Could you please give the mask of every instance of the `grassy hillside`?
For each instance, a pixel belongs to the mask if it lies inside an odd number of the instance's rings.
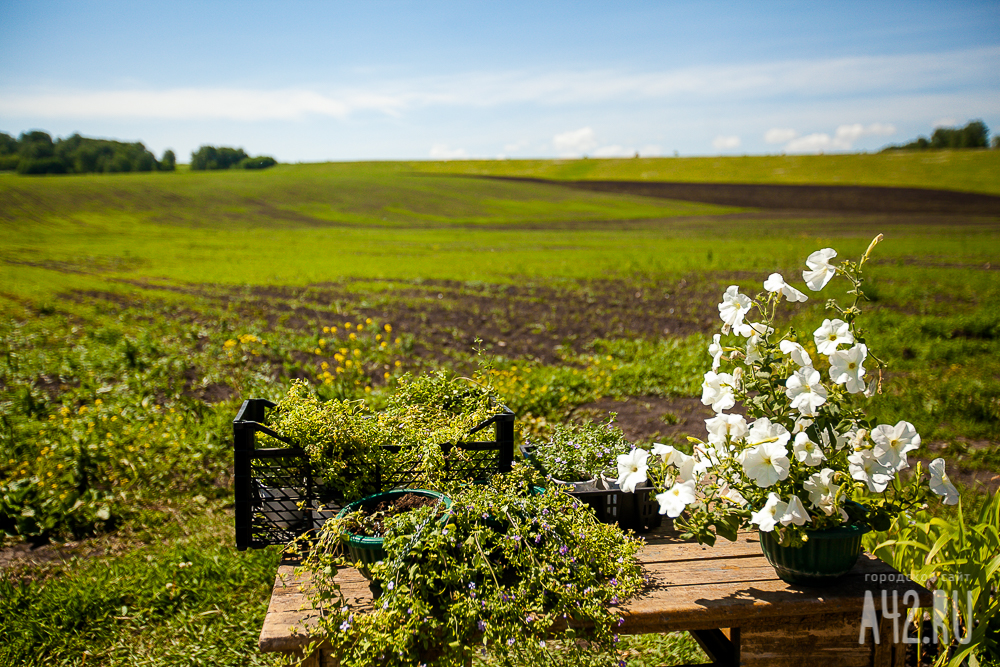
[[[449,169],[539,169],[564,178],[582,177],[559,169],[593,169],[593,179],[647,164],[670,179],[667,167],[688,163],[690,180],[709,180],[711,161],[656,160],[285,165],[261,172],[209,172],[0,179],[0,529],[10,535],[0,550],[29,556],[0,563],[0,637],[0,663],[34,665],[276,664],[255,649],[278,551],[239,552],[233,549],[231,421],[244,397],[279,398],[294,378],[306,378],[326,397],[386,397],[402,373],[440,367],[468,370],[479,345],[492,357],[494,384],[518,415],[519,428],[534,433],[575,415],[633,414],[631,439],[685,444],[684,434],[704,434],[699,388],[722,291],[731,283],[755,293],[772,270],[798,284],[805,256],[830,245],[844,258],[860,254],[876,233],[885,233],[869,275],[869,340],[893,365],[873,408],[886,423],[911,420],[925,439],[920,457],[945,456],[956,480],[969,486],[1000,472],[1000,319],[993,305],[1000,300],[1000,220],[983,217],[844,214],[799,217],[563,188],[557,185],[491,181],[432,172]],[[808,334],[826,314],[822,298],[812,298],[788,316]],[[689,644],[646,638],[635,664],[659,664],[661,652]],[[800,159],[830,176],[840,157]],[[29,552],[26,540],[57,542]],[[844,297],[842,283],[823,295]]]
[[[601,159],[541,160],[493,160],[410,163],[411,168],[428,173],[471,174],[499,176],[521,176],[559,180],[619,180],[724,183],[898,186],[1000,194],[1000,150],[949,150],[943,151],[824,155]]]

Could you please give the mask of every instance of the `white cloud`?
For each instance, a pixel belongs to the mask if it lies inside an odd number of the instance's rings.
[[[633,157],[636,152],[634,148],[628,148],[617,145],[611,145],[607,146],[601,147],[593,151],[593,155],[596,157]]]
[[[867,136],[889,136],[895,133],[896,129],[892,124],[874,123],[867,126],[858,123],[854,124],[844,124],[837,127],[834,136],[824,133],[815,133],[792,140],[785,147],[785,152],[798,153],[813,153],[834,150],[846,151],[851,149],[856,141]]]
[[[656,157],[662,155],[662,148],[660,145],[650,144],[642,147],[639,150],[640,155],[646,157]]]
[[[767,131],[764,136],[764,142],[771,144],[782,144],[790,142],[798,136],[798,132],[794,129],[772,128]]]
[[[719,151],[726,150],[732,150],[740,147],[741,143],[740,137],[736,136],[728,136],[718,135],[712,142],[712,147]]]
[[[1000,46],[942,53],[845,58],[694,67],[657,71],[636,72],[611,69],[572,71],[471,71],[454,75],[393,80],[370,80],[353,87],[321,85],[288,89],[236,89],[221,87],[131,90],[86,90],[0,89],[0,117],[37,118],[118,118],[262,120],[296,120],[311,116],[345,118],[360,111],[399,115],[414,109],[449,107],[487,108],[514,104],[565,105],[653,100],[690,104],[732,104],[749,100],[829,98],[840,94],[876,96],[887,99],[941,88],[982,87],[982,80],[990,80],[1000,56]]]
[[[935,130],[940,127],[955,127],[959,125],[959,121],[953,117],[945,117],[937,119],[933,122],[932,126]]]
[[[430,158],[447,160],[450,159],[460,159],[468,157],[468,156],[465,150],[460,148],[456,149],[452,149],[444,144],[434,144],[431,148],[429,154]]]
[[[557,153],[568,156],[577,155],[581,154],[597,146],[594,130],[589,127],[584,127],[579,129],[555,135],[553,138],[553,145]]]

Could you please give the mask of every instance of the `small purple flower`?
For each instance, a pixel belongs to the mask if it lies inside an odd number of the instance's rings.
[[[515,642],[515,640],[512,636],[511,638],[509,638],[507,642],[508,646],[513,646]]]
[[[480,632],[485,632],[487,626],[484,620],[479,620],[477,624]]]
[[[467,587],[471,590],[473,590],[477,587],[476,586],[474,582],[470,582]]]
[[[394,589],[395,585],[396,584],[392,581],[390,581],[387,586],[387,590],[391,591]]]
[[[444,528],[442,532],[443,535],[447,535],[449,531],[448,530],[447,528]]]
[[[560,547],[559,551],[560,555],[561,555],[565,556],[568,552],[568,546],[564,545]]]

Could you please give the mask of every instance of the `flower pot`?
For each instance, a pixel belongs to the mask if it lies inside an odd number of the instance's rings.
[[[347,546],[348,553],[353,562],[361,563],[361,572],[367,577],[370,566],[384,559],[386,555],[382,537],[375,537],[356,535],[346,531],[348,537]],[[359,510],[366,506],[374,506],[383,501],[395,499],[407,494],[412,494],[439,499],[447,510],[451,505],[451,499],[436,491],[417,489],[398,489],[372,495],[346,505],[338,514],[338,518]],[[447,520],[447,512],[441,520]]]
[[[861,543],[862,536],[870,530],[865,525],[848,525],[830,529],[807,532],[809,539],[802,547],[788,547],[780,545],[774,532],[760,532],[760,542],[762,550],[769,563],[773,566],[779,578],[787,583],[818,586],[829,585],[853,568],[862,550]]]

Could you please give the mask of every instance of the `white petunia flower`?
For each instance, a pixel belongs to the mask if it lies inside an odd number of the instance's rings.
[[[716,413],[732,408],[735,404],[734,388],[735,384],[735,379],[732,374],[709,371],[704,375],[702,403],[711,406]]]
[[[780,424],[770,422],[767,417],[760,417],[751,424],[746,437],[746,442],[750,445],[755,445],[767,442],[776,442],[783,447],[789,442],[791,436],[785,427]]]
[[[849,468],[853,479],[866,482],[870,491],[877,493],[883,492],[892,478],[890,471],[878,461],[870,450],[860,450],[848,456]]]
[[[787,340],[782,340],[779,344],[779,348],[782,353],[790,356],[796,364],[803,367],[812,366],[812,361],[810,356],[806,350],[798,343]]]
[[[833,484],[835,471],[829,468],[824,468],[818,473],[813,474],[803,484],[804,489],[809,493],[809,498],[812,506],[824,512],[828,516],[832,515],[835,508],[836,497],[842,485]]]
[[[795,434],[801,433],[814,423],[813,420],[805,418],[800,418],[795,421],[793,426],[792,433]]]
[[[879,425],[872,430],[871,437],[874,443],[873,454],[883,466],[891,470],[898,471],[909,467],[906,453],[918,449],[921,443],[921,438],[911,423],[904,421],[899,421],[895,426]]]
[[[762,323],[744,323],[737,332],[738,334],[748,338],[746,346],[746,358],[745,363],[750,364],[760,361],[762,358],[759,349],[759,345],[763,336],[769,335],[774,332],[773,328],[767,326]]]
[[[696,498],[695,493],[695,485],[694,481],[677,482],[668,490],[655,496],[659,504],[659,514],[665,514],[670,518],[676,518],[682,513],[686,506],[694,502]]]
[[[820,354],[831,356],[838,348],[841,344],[848,345],[854,343],[853,335],[850,331],[849,324],[839,319],[825,319],[821,326],[814,333],[814,341]]]
[[[768,495],[768,498],[763,508],[756,512],[752,512],[751,519],[751,523],[757,524],[762,532],[771,532],[774,528],[787,509],[787,504],[780,500],[780,498],[773,492]]]
[[[815,416],[817,408],[826,402],[827,396],[827,389],[822,385],[820,373],[811,367],[803,367],[796,371],[786,381],[786,396],[791,400],[791,406],[805,416]]]
[[[722,357],[724,350],[720,342],[721,334],[714,334],[713,340],[708,349],[709,353],[712,357],[713,361],[712,366],[712,371],[717,371],[720,366]]]
[[[808,298],[805,294],[793,287],[787,284],[779,273],[772,273],[769,277],[763,284],[764,289],[771,293],[778,293],[786,297],[789,302],[805,302]]]
[[[799,432],[795,438],[793,446],[793,454],[798,461],[809,466],[819,466],[826,457],[822,449],[817,443],[813,442],[805,432]]]
[[[794,524],[798,526],[802,526],[806,523],[811,522],[811,518],[797,495],[792,495],[789,500],[785,511],[782,515],[779,520],[782,525]]]
[[[813,291],[818,291],[824,288],[836,273],[836,268],[829,262],[838,255],[832,248],[826,248],[814,252],[807,258],[806,263],[809,270],[803,272],[803,278],[809,288]]]
[[[672,455],[675,451],[674,447],[660,443],[653,443],[652,455],[661,457],[664,463],[669,463]]]
[[[790,464],[785,446],[777,442],[766,442],[745,450],[742,461],[744,471],[760,488],[767,488],[780,481],[788,477]]]
[[[720,316],[724,323],[723,329],[723,333],[728,333],[732,327],[737,327],[742,323],[745,315],[750,309],[752,303],[749,297],[739,293],[737,285],[729,286],[723,296],[723,302],[718,305]]]
[[[727,437],[733,440],[738,440],[744,437],[748,431],[748,427],[744,417],[737,414],[721,414],[721,413],[710,419],[705,420],[709,443],[716,444],[725,444]]]
[[[867,356],[867,348],[865,344],[858,344],[847,350],[838,350],[829,356],[831,366],[829,372],[831,380],[837,384],[846,384],[846,388],[849,393],[861,393],[867,391],[864,379],[865,370],[863,364]]]
[[[629,493],[633,493],[636,487],[647,480],[647,471],[648,467],[647,460],[650,452],[636,447],[630,453],[617,455],[619,477],[617,481],[622,491]]]
[[[958,491],[949,478],[945,471],[945,461],[941,457],[932,461],[929,466],[930,479],[929,484],[931,491],[940,496],[943,496],[942,502],[948,505],[953,505],[958,503],[959,499],[959,495]]]
[[[730,487],[728,482],[723,482],[722,486],[719,490],[719,497],[723,498],[740,506],[745,506],[747,502],[740,492]]]

